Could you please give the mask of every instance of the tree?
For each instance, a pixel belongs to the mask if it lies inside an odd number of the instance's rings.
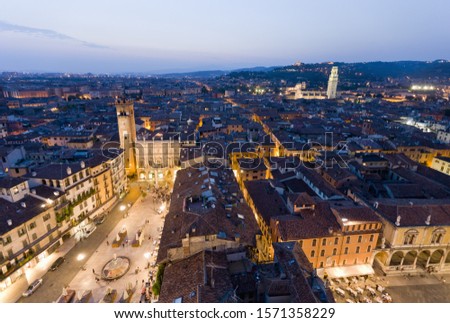
[[[153,293],[155,296],[159,296],[162,283],[165,266],[165,264],[160,264],[158,267],[158,269],[155,283],[153,284],[152,289]]]

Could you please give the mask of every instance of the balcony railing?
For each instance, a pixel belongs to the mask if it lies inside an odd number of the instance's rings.
[[[418,250],[425,249],[450,249],[450,243],[444,244],[438,244],[440,243],[432,244],[413,244],[399,245],[401,244],[393,245],[388,244],[386,241],[385,248],[381,248],[381,244],[377,245],[376,249],[381,250],[392,249],[397,250],[401,250],[420,249]]]

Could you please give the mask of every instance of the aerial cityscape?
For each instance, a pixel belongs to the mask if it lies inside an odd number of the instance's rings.
[[[151,26],[144,23],[132,36],[127,29],[115,31],[124,48],[113,48],[111,37],[85,31],[73,32],[57,19],[51,27],[33,16],[28,24],[13,15],[6,20],[0,13],[0,42],[6,45],[0,62],[0,303],[445,303],[450,302],[450,69],[447,42],[435,40],[439,45],[402,51],[393,47],[391,57],[371,44],[370,55],[355,48],[351,56],[337,50],[322,57],[320,43],[308,43],[312,51],[300,55],[298,47],[286,47],[286,56],[274,49],[283,45],[282,38],[258,57],[264,34],[246,45],[247,30],[226,50],[229,34],[211,43],[211,53],[198,36],[192,36],[194,54],[184,41],[184,30],[170,48],[168,39],[151,34],[159,58],[138,55],[132,48],[144,42],[141,37]],[[173,7],[179,26],[183,25],[182,4]],[[166,9],[164,4],[155,4],[154,12]],[[240,45],[246,54],[236,59]],[[206,29],[202,35],[207,40],[212,31]],[[172,34],[172,26],[166,25],[168,38]],[[112,0],[118,18],[122,13]],[[86,27],[93,22],[87,12]],[[239,19],[231,30],[242,27]],[[206,14],[212,7],[197,9]],[[109,23],[102,16],[97,23]],[[264,16],[269,8],[259,9]]]

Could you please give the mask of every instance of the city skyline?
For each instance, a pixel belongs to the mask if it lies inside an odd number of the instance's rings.
[[[312,4],[302,1],[285,1],[281,3],[248,1],[244,3],[233,1],[225,3],[197,1],[136,2],[134,6],[121,1],[106,1],[66,3],[62,6],[54,6],[51,1],[42,1],[38,4],[25,0],[1,4],[4,10],[0,13],[0,39],[3,49],[0,55],[0,70],[29,72],[116,73],[140,72],[145,73],[162,73],[220,69],[226,70],[256,66],[275,66],[292,64],[296,61],[309,62],[337,61],[348,62],[447,59],[450,48],[447,35],[443,32],[449,29],[450,23],[444,17],[450,6],[447,2],[437,0],[425,6],[417,1],[410,2],[408,6],[381,0],[375,4],[346,1],[336,8],[330,0]]]

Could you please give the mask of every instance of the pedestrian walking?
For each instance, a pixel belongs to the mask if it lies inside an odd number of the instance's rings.
[[[96,274],[95,271],[94,267],[92,270],[92,271],[94,275]]]
[[[107,246],[109,246],[110,242],[109,244],[109,241],[106,241]]]

